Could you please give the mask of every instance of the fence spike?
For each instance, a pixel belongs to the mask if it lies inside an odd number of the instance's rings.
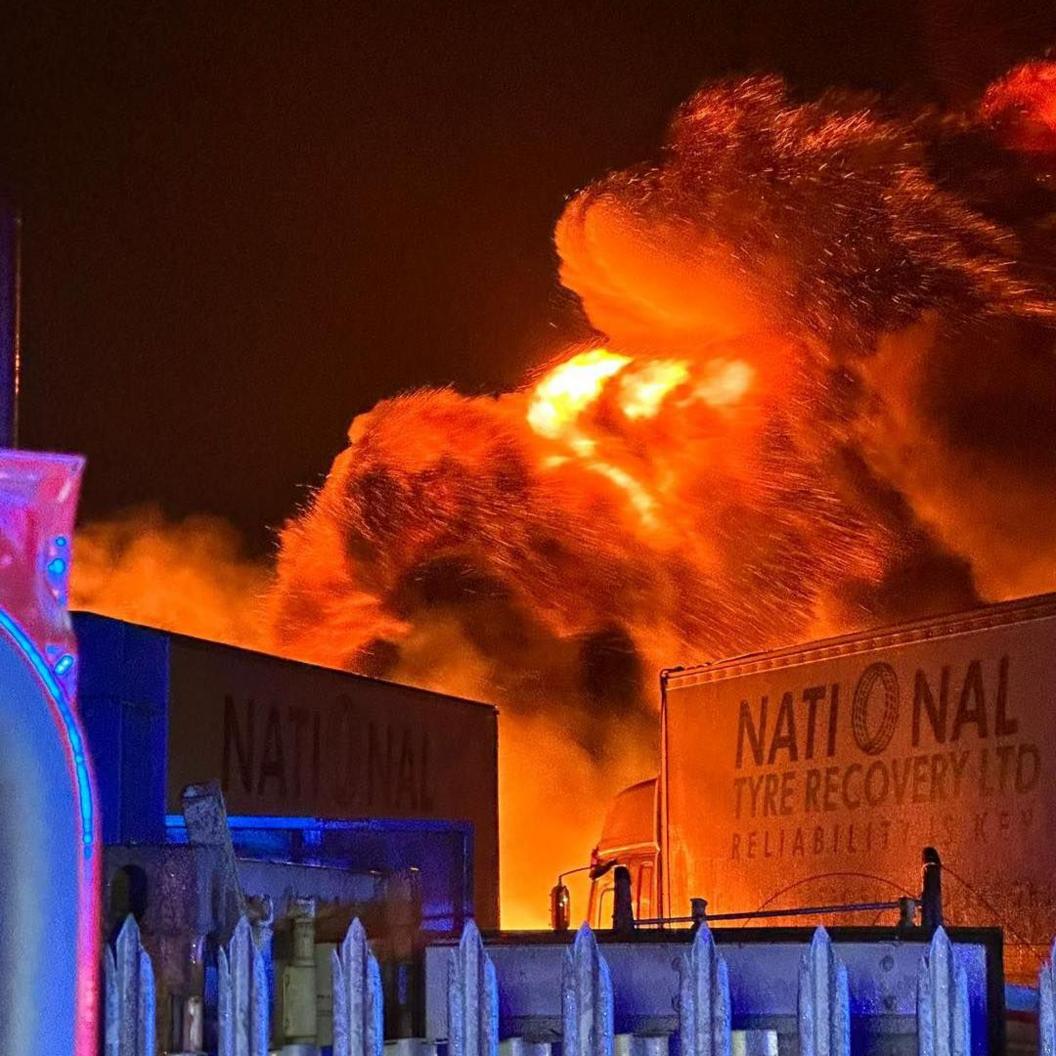
[[[613,1056],[613,998],[611,978],[608,966],[598,947],[596,939],[588,925],[584,924],[578,932],[571,948],[566,954],[562,981],[563,1056]]]
[[[728,970],[725,960],[719,954],[710,930],[705,923],[698,930],[689,949],[682,953],[679,963],[680,985],[678,1004],[680,1049],[682,1056],[731,1056],[731,1021]]]
[[[798,1026],[801,1056],[850,1056],[850,1037],[849,989],[847,969],[837,954],[828,933],[824,927],[817,927],[801,962],[799,976]]]
[[[918,1056],[968,1056],[970,1047],[970,1020],[966,971],[957,961],[953,947],[944,928],[938,927],[922,958],[918,972]]]
[[[465,925],[458,949],[451,952],[448,974],[448,1056],[498,1056],[498,998],[497,979],[493,963],[484,948],[480,933],[474,921],[470,921]]]
[[[156,999],[155,982],[151,960],[146,950],[141,948],[139,952],[139,989],[137,1006],[138,1022],[137,1052],[147,1056],[154,1056],[155,1050],[156,1021],[155,1017]]]
[[[219,999],[218,1056],[268,1056],[268,1014],[269,1004],[266,973],[263,956],[253,940],[251,927],[247,918],[243,915],[238,921],[226,950],[221,947],[218,956]]]
[[[333,979],[333,1012],[334,1056],[381,1056],[383,1048],[383,1003],[379,965],[368,944],[366,934],[360,920],[356,917],[350,926],[339,950],[334,950],[331,955]]]
[[[152,964],[149,956],[142,946],[139,928],[131,914],[123,924],[113,949],[108,946],[104,954],[105,1015],[104,1024],[104,1049],[106,1056],[154,1056],[156,1002]]]
[[[1055,941],[1048,957],[1041,967],[1039,974],[1039,1056],[1056,1056],[1056,943]]]
[[[108,943],[105,948],[103,969],[104,983],[104,1056],[120,1056],[119,1035],[119,1011],[118,990],[116,982],[116,966],[113,952]]]

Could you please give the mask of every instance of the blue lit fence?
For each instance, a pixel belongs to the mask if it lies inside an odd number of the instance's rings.
[[[104,954],[104,989],[105,1056],[155,1056],[155,994],[153,970],[150,958],[141,944],[139,929],[133,917],[128,916],[113,947],[107,947]]]
[[[703,926],[697,933],[689,949],[681,955],[679,969],[680,978],[679,999],[679,1039],[682,1056],[731,1056],[731,1004],[727,963],[719,954],[709,929]]]
[[[800,1056],[836,1056],[850,1052],[850,995],[847,969],[838,956],[825,929],[818,928],[802,961],[799,976],[798,1025]]]
[[[365,931],[357,918],[351,925],[339,950],[333,950],[331,957],[333,988],[333,1010],[334,1056],[381,1056],[383,1048],[383,1001],[379,964],[368,946]]]
[[[618,1056],[642,1053],[666,1055],[670,1050],[670,1036],[628,1037],[614,1034],[613,983],[604,953],[590,929],[584,925],[565,954],[560,977],[532,984],[561,988],[561,1056]],[[677,956],[679,986],[675,1005],[680,1056],[726,1056],[745,1047],[733,1043],[729,970],[706,925]],[[476,928],[471,922],[449,957],[446,982],[448,1035],[446,1056],[499,1056],[499,1013],[502,982]],[[133,918],[128,918],[114,946],[105,953],[105,1056],[155,1056],[153,968]],[[219,952],[218,1056],[266,1056],[268,1049],[268,990],[262,955],[243,916],[226,947]],[[799,1056],[850,1056],[851,1043],[849,975],[825,929],[818,928],[799,965],[797,1009]],[[332,956],[334,1056],[383,1056],[383,1000],[379,968],[358,919]],[[940,927],[921,957],[917,974],[917,1056],[966,1056],[971,1051],[968,982],[947,934]],[[1040,972],[1039,1049],[1048,1056],[1056,1055],[1056,997],[1053,957]],[[549,1052],[551,1045],[509,1038],[511,1051]]]
[[[104,956],[104,1056],[156,1056],[156,996],[151,958],[141,944],[139,929],[133,917],[128,916],[113,948],[106,948]],[[227,946],[218,952],[219,1005],[218,1010],[218,1056],[268,1056],[268,990],[263,955],[254,940],[248,920],[243,916],[239,920]]]
[[[580,930],[566,956],[563,967],[561,984],[562,994],[563,1051],[568,1056],[613,1056],[614,1039],[613,1018],[613,995],[610,971],[591,930],[585,924]],[[479,1056],[475,1053],[462,1053],[455,1051],[449,1056]]]
[[[1039,974],[1039,1012],[1038,1016],[1039,1036],[1039,1052],[1044,1056],[1056,1056],[1056,945],[1055,943],[1049,957],[1043,964]]]
[[[246,917],[241,916],[227,947],[218,952],[219,1003],[218,1026],[218,1056],[268,1056],[268,988],[263,953],[254,941],[250,924]]]
[[[448,1042],[449,1056],[490,1056],[498,1050],[499,1026],[498,986],[494,965],[486,953],[477,926],[471,921],[465,928],[457,950],[452,953],[448,974],[447,997],[449,1038]]]
[[[970,1016],[968,986],[965,970],[956,961],[951,943],[943,930],[939,928],[924,958],[918,979],[918,1056],[960,1056],[970,1051]]]

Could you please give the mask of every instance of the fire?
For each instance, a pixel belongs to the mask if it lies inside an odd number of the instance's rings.
[[[623,412],[629,419],[652,418],[658,414],[667,395],[689,378],[689,364],[683,361],[654,361],[621,378],[621,394],[620,405]]]
[[[742,400],[753,382],[755,373],[750,364],[740,360],[727,361],[719,360],[713,362],[710,375],[702,380],[695,391],[695,396],[716,407],[731,408]]]
[[[348,442],[309,507],[285,527],[267,611],[271,647],[289,655],[494,701],[502,708],[501,800],[503,903],[507,923],[545,922],[546,892],[558,871],[586,863],[610,794],[655,769],[657,669],[801,641],[813,636],[1056,587],[1056,291],[1052,280],[1053,150],[1045,135],[1051,64],[994,91],[975,113],[894,115],[871,99],[837,95],[795,103],[775,77],[705,87],[678,111],[658,162],[605,178],[572,199],[554,232],[563,278],[600,336],[598,347],[573,349],[525,388],[494,398],[422,391],[383,402],[351,423]],[[1033,101],[1027,124],[997,120],[1021,97]]]
[[[569,450],[545,456],[542,466],[556,470],[577,457],[584,468],[605,478],[621,489],[638,515],[640,524],[657,532],[663,531],[663,522],[658,516],[658,499],[635,471],[634,459],[620,458],[621,465],[598,455],[599,447],[610,448],[605,436],[613,431],[611,421],[600,428],[588,418],[592,409],[604,404],[601,416],[621,415],[629,429],[636,422],[657,418],[669,396],[685,390],[676,403],[682,410],[699,401],[711,408],[731,411],[747,395],[755,377],[755,370],[743,360],[707,359],[696,371],[688,360],[648,359],[639,360],[598,347],[574,354],[550,370],[532,389],[526,416],[527,423],[538,436],[562,443]],[[661,484],[670,491],[676,477],[667,471]],[[662,449],[652,451],[656,464],[647,468],[655,472],[663,455]],[[615,392],[607,404],[610,386]]]
[[[629,357],[611,353],[602,347],[576,355],[553,369],[537,386],[527,412],[528,423],[540,436],[556,438],[564,434],[572,427],[582,411],[597,399],[607,380],[615,376],[631,361]]]
[[[71,606],[177,632],[258,650],[267,650],[271,644],[262,616],[264,599],[271,585],[269,569],[244,557],[236,531],[223,520],[200,516],[169,524],[157,508],[134,510],[108,524],[91,524],[77,530],[75,559],[71,568]]]
[[[983,116],[996,127],[998,136],[1014,148],[1041,155],[1056,153],[1056,62],[1030,62],[1014,70],[991,87],[985,94],[981,109]]]

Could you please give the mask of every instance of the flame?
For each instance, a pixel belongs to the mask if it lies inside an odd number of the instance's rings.
[[[597,399],[607,382],[631,362],[629,357],[612,353],[603,348],[596,348],[576,355],[556,367],[537,385],[527,412],[527,420],[532,429],[541,436],[555,438],[568,435],[581,413]]]
[[[716,358],[704,361],[696,371],[688,360],[658,359],[637,359],[599,347],[573,354],[546,373],[531,392],[526,415],[527,423],[538,436],[563,443],[569,451],[544,456],[543,467],[557,470],[578,457],[583,467],[609,480],[624,492],[644,527],[662,529],[662,522],[657,518],[658,500],[649,486],[629,467],[598,457],[599,445],[605,446],[605,436],[587,420],[588,413],[606,398],[610,387],[614,387],[612,414],[621,414],[628,425],[658,417],[670,395],[685,389],[677,404],[684,409],[699,401],[715,409],[730,411],[745,398],[755,378],[755,369],[744,360]],[[674,477],[669,472],[662,478],[669,491]]]
[[[503,910],[507,924],[545,923],[547,892],[558,872],[587,862],[609,795],[656,769],[656,670],[696,662],[1056,586],[1056,298],[1051,269],[1055,199],[1048,157],[1052,66],[1041,65],[996,86],[974,113],[896,115],[870,98],[835,95],[794,103],[778,78],[756,78],[702,88],[675,116],[664,152],[656,163],[607,176],[571,199],[554,232],[562,278],[600,338],[597,347],[575,347],[521,389],[493,398],[427,390],[384,401],[351,424],[348,443],[308,507],[285,526],[266,610],[270,648],[296,657],[484,699],[499,704]],[[129,546],[115,556],[103,547],[96,597],[104,596],[141,557]],[[217,562],[236,596],[267,585],[260,569],[243,575],[226,551]],[[175,602],[189,580],[168,553]],[[225,617],[212,633],[245,633]],[[234,608],[212,597],[213,616]]]
[[[704,401],[715,407],[732,407],[741,401],[753,383],[755,372],[751,365],[741,360],[726,361],[717,359],[711,364],[712,368],[710,375],[702,380],[694,392],[695,397]]]
[[[623,412],[629,419],[652,418],[658,414],[668,394],[689,378],[689,365],[684,361],[666,361],[658,360],[644,365],[621,379],[621,394],[620,405]],[[703,393],[701,398],[708,398]]]

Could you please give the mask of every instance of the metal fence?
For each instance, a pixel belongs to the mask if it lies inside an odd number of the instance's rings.
[[[154,975],[150,957],[142,947],[139,929],[134,918],[129,916],[122,927],[113,948],[107,947],[104,954],[105,1005],[104,1010],[105,1056],[155,1056],[155,1000]]]
[[[603,948],[585,924],[564,954],[560,978],[534,980],[533,986],[560,988],[561,1056],[665,1056],[671,1050],[671,1034],[631,1037],[614,1033],[613,981]],[[728,1056],[744,1049],[744,1037],[735,1045],[729,967],[706,924],[677,954],[676,1043],[679,1056]],[[475,925],[469,923],[458,946],[449,951],[446,978],[446,1039],[439,1039],[448,1056],[499,1056],[503,981]],[[851,1010],[854,997],[846,967],[825,929],[818,927],[802,953],[797,979],[787,981],[798,990],[797,1024],[799,1056],[847,1056],[852,1050]],[[218,955],[218,1056],[267,1056],[269,992],[264,955],[245,916]],[[155,1005],[152,967],[134,920],[130,917],[105,955],[105,1056],[155,1056]],[[916,992],[916,1050],[919,1056],[968,1056],[972,1049],[968,978],[945,931],[939,927],[919,959]],[[358,919],[332,955],[334,1056],[381,1056],[383,1049],[383,999],[379,967]],[[1054,959],[1050,958],[1040,973],[1039,1051],[1056,1054],[1056,999]],[[503,1050],[549,1056],[553,1046],[534,1039],[503,1039]]]

